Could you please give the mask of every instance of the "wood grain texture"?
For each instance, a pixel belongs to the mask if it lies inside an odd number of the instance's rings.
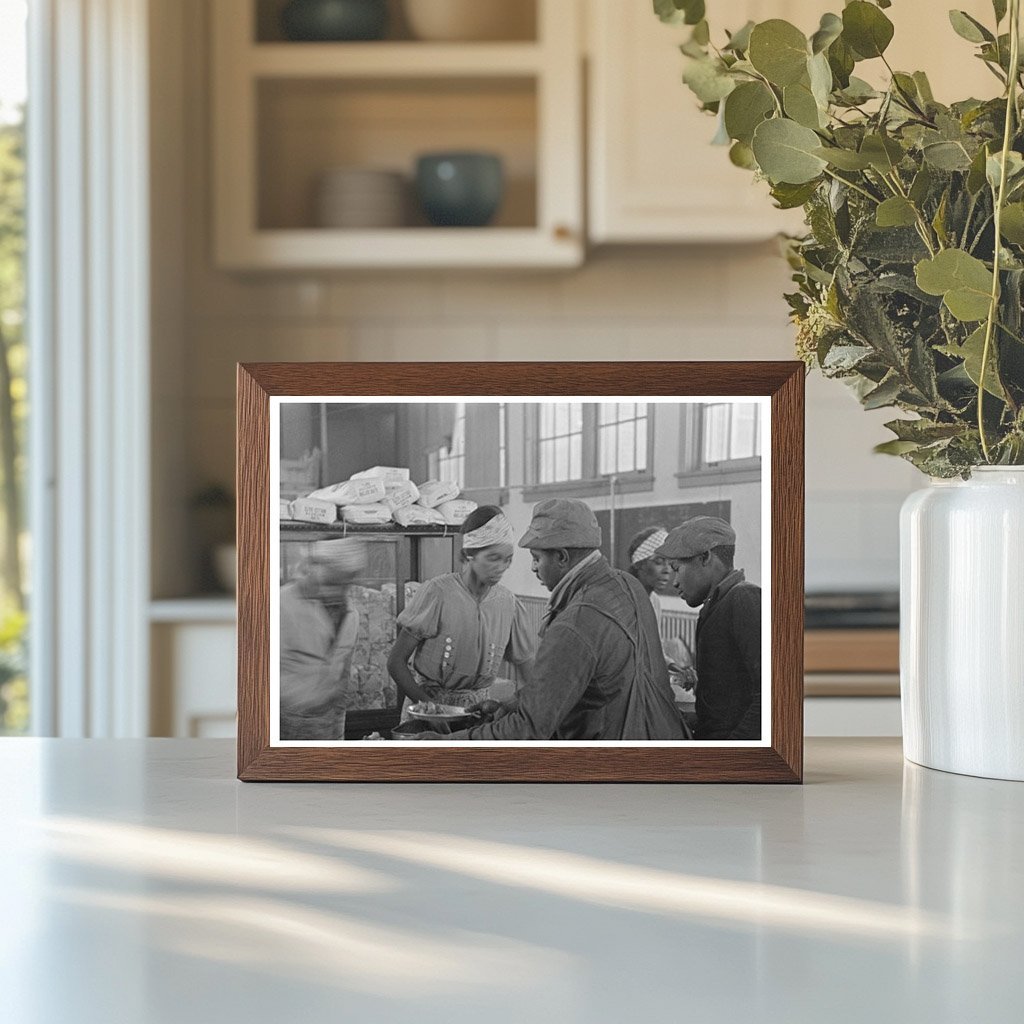
[[[803,722],[803,365],[798,362],[490,363],[357,363],[245,364],[238,367],[238,462],[237,473],[239,569],[238,670],[238,777],[245,781],[576,782],[798,782],[802,780]],[[547,395],[771,396],[772,530],[771,747],[485,747],[471,743],[456,747],[376,745],[372,747],[269,747],[269,658],[269,398],[272,394],[313,397]]]
[[[812,629],[805,633],[805,672],[899,673],[899,633],[898,629]]]

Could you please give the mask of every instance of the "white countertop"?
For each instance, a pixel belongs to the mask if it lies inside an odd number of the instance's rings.
[[[228,741],[0,740],[0,875],[4,883],[0,977],[4,1021],[13,1024],[300,1022],[654,1022],[1018,1022],[1024,1013],[1024,785],[948,775],[902,763],[898,740],[808,740],[806,786],[243,785],[234,780],[234,745]]]

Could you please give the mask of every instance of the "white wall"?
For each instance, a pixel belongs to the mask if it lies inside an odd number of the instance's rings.
[[[641,249],[595,252],[585,267],[569,273],[480,273],[452,272],[228,275],[212,269],[210,260],[205,0],[175,0],[184,21],[183,100],[180,121],[154,122],[154,134],[181,132],[176,166],[163,165],[158,181],[172,203],[179,191],[185,203],[182,246],[184,310],[178,359],[185,368],[181,393],[157,446],[171,461],[175,441],[180,438],[189,490],[209,482],[231,482],[234,470],[234,363],[247,360],[600,359],[792,359],[793,338],[782,299],[789,273],[771,245]],[[866,415],[839,384],[808,380],[807,486],[808,588],[897,586],[897,510],[905,494],[919,483],[914,470],[897,460],[871,455],[871,446],[884,438],[885,413]],[[169,514],[166,527],[158,523],[157,544],[174,535]]]

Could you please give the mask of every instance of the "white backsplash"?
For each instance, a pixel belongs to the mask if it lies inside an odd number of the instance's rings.
[[[566,273],[519,273],[413,272],[309,278],[281,277],[234,278],[212,271],[202,258],[192,262],[186,289],[189,372],[186,377],[188,459],[198,482],[232,478],[234,362],[294,359],[422,360],[791,359],[792,335],[781,294],[787,286],[787,269],[769,244],[759,248],[727,247],[647,249],[598,254],[582,270]],[[916,486],[916,471],[900,461],[871,454],[871,446],[884,438],[886,413],[865,414],[840,384],[807,378],[807,581],[809,589],[892,588],[897,584],[897,513],[904,496]]]

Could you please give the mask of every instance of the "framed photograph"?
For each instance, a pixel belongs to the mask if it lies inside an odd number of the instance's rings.
[[[619,782],[798,782],[802,780],[803,622],[803,366],[799,362],[542,363],[310,363],[238,365],[238,776],[244,781]]]

